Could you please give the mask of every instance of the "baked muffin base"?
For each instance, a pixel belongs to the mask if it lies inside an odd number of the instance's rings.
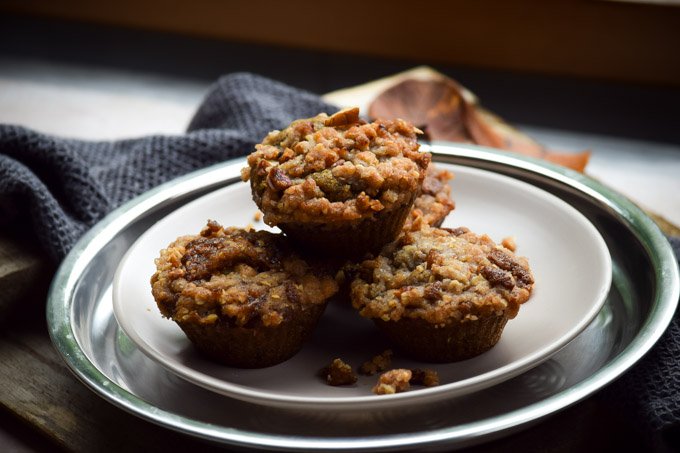
[[[342,258],[360,258],[367,253],[377,253],[386,244],[394,240],[400,233],[417,194],[415,192],[403,205],[386,212],[380,212],[371,217],[348,223],[339,222],[333,223],[282,223],[277,226],[302,249],[309,254],[320,256]]]
[[[254,326],[239,326],[226,320],[220,320],[216,324],[178,323],[198,352],[210,359],[231,366],[241,368],[263,368],[278,364],[294,356],[302,347],[313,331],[326,306],[326,303],[306,306],[303,312],[294,312],[280,324],[276,326],[265,326],[259,323]]]
[[[504,315],[479,318],[473,321],[454,321],[441,326],[436,326],[422,319],[404,318],[397,321],[384,321],[380,319],[374,319],[375,324],[389,339],[393,344],[410,357],[420,361],[436,363],[445,363],[459,361],[471,358],[490,350],[499,340],[509,317]]]

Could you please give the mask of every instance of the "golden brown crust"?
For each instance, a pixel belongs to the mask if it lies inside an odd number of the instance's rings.
[[[351,286],[351,297],[353,305],[363,316],[371,318],[396,347],[406,354],[419,360],[433,362],[449,362],[467,359],[485,352],[497,343],[508,320],[516,316],[520,305],[529,299],[533,286],[533,277],[525,259],[496,244],[487,235],[476,235],[463,226],[455,229],[433,228],[415,221],[411,230],[405,230],[398,240],[384,248],[380,256],[363,262],[353,271],[357,274]]]
[[[226,321],[237,326],[248,326],[259,324],[266,326],[277,326],[298,307],[309,305],[321,305],[337,291],[337,285],[331,276],[319,273],[308,264],[293,253],[284,236],[267,232],[222,227],[215,222],[209,222],[198,236],[185,236],[179,238],[162,251],[156,262],[157,270],[151,280],[152,292],[162,314],[180,323],[210,325]]]
[[[156,262],[157,272],[151,277],[152,293],[162,314],[175,321],[200,353],[212,359],[231,366],[254,368],[274,365],[288,359],[298,351],[311,333],[324,310],[326,300],[337,291],[337,285],[331,276],[302,260],[294,253],[283,235],[237,228],[224,228],[211,220],[199,235],[180,237],[161,252]]]
[[[497,245],[487,235],[477,235],[464,228],[454,230],[425,227],[418,231],[407,231],[394,243],[386,247],[381,255],[374,259],[363,262],[351,287],[352,302],[362,316],[388,321],[397,321],[403,318],[420,319],[434,325],[442,326],[448,323],[474,321],[481,317],[500,316],[515,317],[521,304],[528,300],[533,286],[533,278],[526,259],[514,256],[512,252]]]
[[[405,121],[397,120],[366,123],[358,118],[358,109],[349,109],[330,116],[323,114],[307,119],[297,120],[284,130],[271,132],[248,158],[249,167],[242,171],[243,180],[250,179],[254,200],[264,213],[264,221],[270,225],[298,222],[317,224],[344,222],[353,222],[372,217],[375,213],[397,209],[413,202],[413,194],[419,190],[431,157],[428,153],[419,153],[416,138],[418,130]]]
[[[455,204],[451,197],[451,188],[448,182],[453,178],[453,174],[446,170],[439,169],[432,163],[428,167],[427,172],[422,184],[420,195],[416,198],[412,209],[404,225],[405,230],[409,230],[417,218],[429,226],[439,227],[442,223],[447,215],[455,208]]]

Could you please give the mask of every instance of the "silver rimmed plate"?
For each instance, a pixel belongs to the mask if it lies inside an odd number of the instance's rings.
[[[478,392],[421,405],[365,411],[304,411],[267,407],[221,396],[181,379],[149,358],[125,335],[113,316],[111,288],[115,269],[132,244],[152,225],[188,202],[237,180],[240,163],[229,162],[187,176],[142,195],[109,215],[83,238],[65,260],[54,279],[48,302],[47,317],[53,342],[75,374],[94,391],[117,406],[163,426],[217,442],[241,446],[312,450],[345,449],[387,449],[460,446],[482,441],[519,428],[581,400],[622,374],[650,349],[668,325],[677,304],[679,291],[677,263],[668,243],[653,222],[626,199],[587,177],[556,167],[476,147],[434,145],[432,149],[437,161],[487,170],[527,182],[562,199],[582,213],[602,233],[612,257],[612,286],[604,305],[592,322],[576,338],[545,362],[509,380]]]
[[[508,323],[499,343],[489,351],[475,358],[452,364],[429,364],[408,360],[397,353],[392,366],[400,368],[427,368],[437,370],[441,385],[430,388],[414,388],[410,391],[393,395],[376,396],[371,391],[377,377],[361,377],[355,386],[331,387],[318,377],[318,370],[337,356],[357,366],[389,347],[371,322],[362,318],[351,308],[348,300],[337,298],[332,301],[311,339],[295,357],[277,366],[250,370],[227,367],[201,357],[175,323],[162,319],[150,291],[149,279],[155,270],[154,261],[160,250],[180,236],[198,233],[209,218],[226,225],[243,227],[252,223],[255,209],[248,184],[238,181],[184,205],[159,221],[135,241],[119,266],[113,280],[113,306],[116,319],[129,338],[148,356],[178,376],[210,390],[252,403],[307,410],[362,410],[430,403],[476,391],[504,381],[546,360],[579,334],[599,312],[610,289],[612,269],[608,250],[600,233],[579,211],[552,194],[516,179],[479,169],[440,163],[439,168],[451,170],[456,178],[451,182],[457,208],[445,219],[444,227],[466,226],[478,233],[487,233],[499,243],[503,237],[513,236],[519,246],[518,252],[528,257],[537,282],[532,298],[520,309],[520,315]]]

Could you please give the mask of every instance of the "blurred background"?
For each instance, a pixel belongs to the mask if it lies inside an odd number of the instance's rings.
[[[186,101],[198,102],[207,84],[222,74],[237,71],[255,72],[318,93],[355,85],[426,63],[456,79],[478,95],[486,107],[513,122],[679,143],[680,129],[676,127],[680,84],[680,9],[677,1],[513,0],[386,2],[347,1],[330,4],[303,1],[235,0],[123,0],[115,2],[22,0],[0,0],[0,74],[2,91],[0,121],[25,120],[20,114],[29,107],[12,104],[23,79],[32,89],[52,83],[65,89],[94,90],[131,95],[143,98],[158,96],[171,107]],[[50,109],[50,97],[43,99],[44,108]]]
[[[680,186],[675,175],[680,173],[680,2],[671,0],[606,1],[602,0],[512,0],[388,2],[347,1],[338,3],[256,0],[123,0],[114,2],[23,0],[0,0],[0,122],[21,124],[47,133],[87,139],[113,139],[159,133],[182,133],[211,82],[223,74],[241,71],[256,73],[320,94],[361,84],[424,64],[460,82],[478,96],[482,105],[548,148],[571,151],[593,150],[587,173],[610,184],[649,210],[680,225]]]

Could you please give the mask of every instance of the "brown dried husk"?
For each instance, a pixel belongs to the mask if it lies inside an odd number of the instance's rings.
[[[391,87],[379,94],[369,106],[368,114],[372,119],[397,117],[411,122],[418,127],[424,129],[429,139],[474,144],[510,151],[545,160],[583,172],[589,160],[590,152],[586,151],[576,153],[556,152],[547,149],[526,135],[517,130],[495,115],[480,107],[475,96],[452,79],[442,76],[427,80],[407,79]]]

